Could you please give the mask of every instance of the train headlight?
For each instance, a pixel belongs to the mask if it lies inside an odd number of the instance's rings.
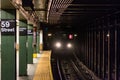
[[[61,48],[61,43],[60,42],[56,42],[55,45],[55,47],[60,48]]]
[[[67,48],[72,48],[72,44],[70,43],[68,43],[67,46]]]

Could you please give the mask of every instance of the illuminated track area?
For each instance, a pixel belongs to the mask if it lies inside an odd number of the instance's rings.
[[[67,60],[69,61],[63,61],[65,60],[61,61],[61,63],[62,67],[61,65],[64,76],[64,80],[83,80],[79,75],[77,72],[80,72],[74,68],[76,67],[72,65],[71,62],[72,61]]]
[[[52,65],[52,69],[54,80],[100,80],[97,76],[84,65],[81,63],[75,55],[73,57],[75,58],[66,58],[68,59],[62,58],[64,57],[57,59],[59,58],[55,58],[53,57],[54,55],[52,57],[51,63]]]

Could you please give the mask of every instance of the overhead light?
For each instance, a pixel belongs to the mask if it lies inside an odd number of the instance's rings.
[[[52,37],[52,33],[48,33],[49,38],[51,35]]]
[[[108,37],[111,35],[108,33],[107,36]]]
[[[74,34],[75,37],[77,37],[77,34]]]

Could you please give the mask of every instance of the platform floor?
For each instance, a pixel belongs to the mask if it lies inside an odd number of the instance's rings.
[[[21,76],[20,75],[19,80],[53,80],[53,78],[52,74],[50,61],[51,51],[43,51],[42,54],[40,54],[38,58],[34,58],[33,61],[35,63],[31,64],[28,64],[28,76]]]
[[[51,51],[44,51],[42,54],[40,59],[36,68],[35,74],[33,80],[53,80],[52,74],[50,61]]]

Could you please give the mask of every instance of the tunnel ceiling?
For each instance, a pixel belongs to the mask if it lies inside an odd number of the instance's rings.
[[[79,28],[84,25],[96,19],[110,14],[115,12],[119,11],[120,4],[120,0],[50,0],[51,2],[51,3],[48,15],[48,22],[49,24],[53,24],[56,25],[54,24],[68,25],[65,27],[73,27],[74,29],[79,27]]]
[[[74,29],[78,30],[78,28],[86,28],[83,26],[91,22],[96,19],[98,19],[107,15],[109,15],[116,12],[120,11],[120,0],[33,0],[34,4],[35,11],[37,14],[41,22],[43,22],[45,25],[53,27],[54,25],[57,28],[71,28],[72,30]],[[9,2],[5,0],[1,2],[3,9],[10,8],[8,9],[12,9],[14,8],[13,5],[12,7],[10,2],[8,3]]]

